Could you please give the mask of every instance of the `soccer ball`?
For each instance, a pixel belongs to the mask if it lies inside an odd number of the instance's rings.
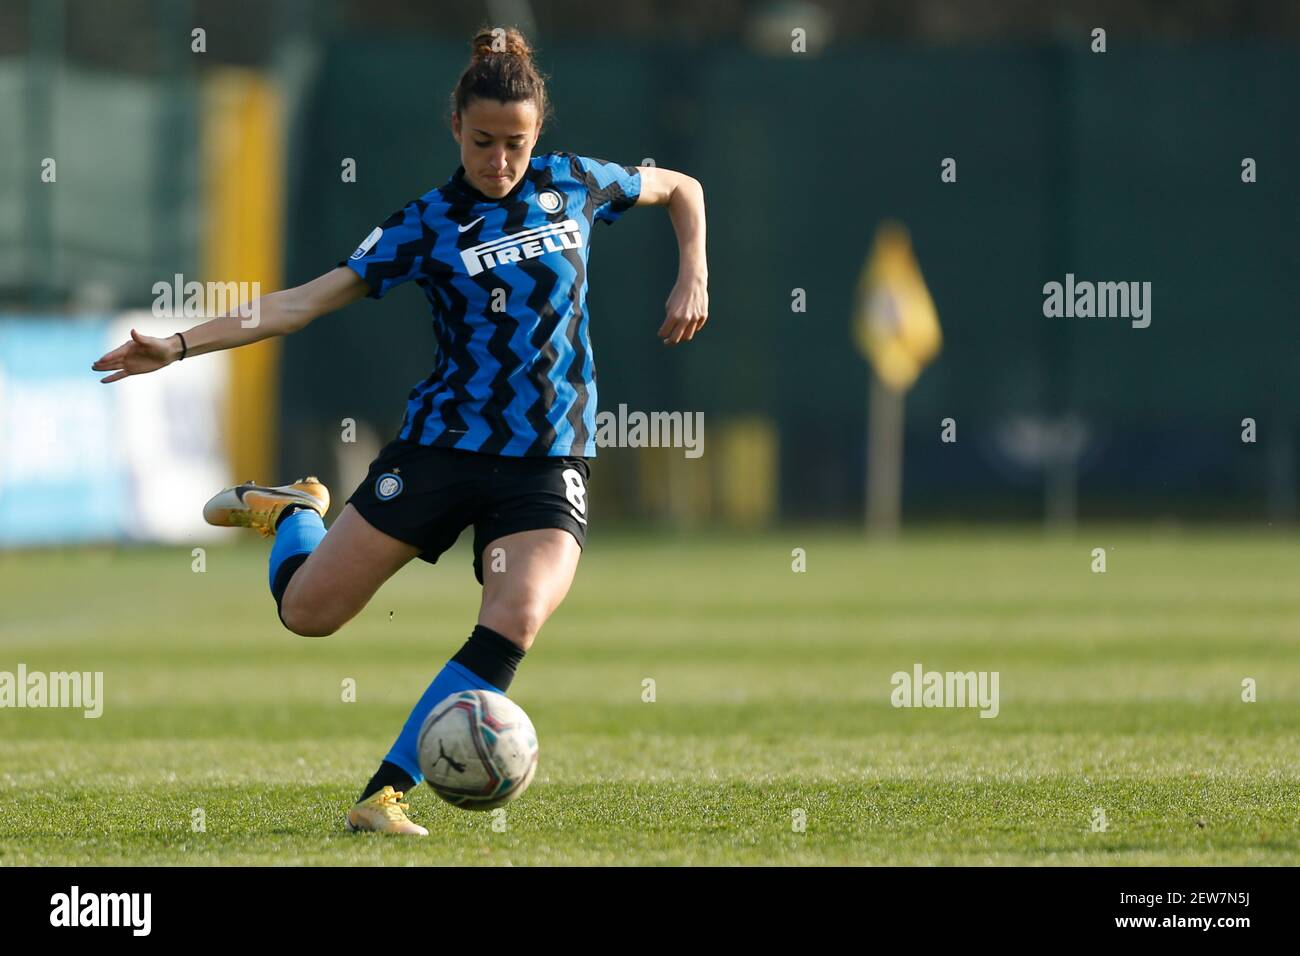
[[[456,806],[471,810],[488,810],[512,801],[524,792],[532,781],[538,763],[538,741],[531,720],[521,708],[502,694],[483,690],[466,690],[447,696],[428,715],[418,736],[418,752],[421,771],[429,784],[442,799]]]

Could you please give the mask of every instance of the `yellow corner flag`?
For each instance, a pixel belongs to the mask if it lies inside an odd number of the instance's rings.
[[[908,233],[900,223],[886,222],[878,228],[873,247],[860,277],[855,330],[857,339],[864,356],[871,362],[880,381],[894,392],[901,393],[910,388],[922,370],[940,350],[942,338],[936,310],[913,253]]]

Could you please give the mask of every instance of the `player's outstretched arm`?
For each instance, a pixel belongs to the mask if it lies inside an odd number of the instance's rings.
[[[665,306],[666,318],[658,333],[664,344],[672,346],[691,339],[708,319],[707,266],[705,245],[706,225],[703,189],[699,181],[682,173],[657,167],[637,167],[641,175],[642,187],[636,205],[667,205],[679,246],[679,275]]]
[[[364,281],[351,269],[339,267],[303,285],[263,296],[254,302],[251,312],[257,322],[246,327],[250,320],[249,311],[218,317],[183,331],[186,357],[237,347],[279,335],[285,335],[303,328],[316,318],[337,310],[365,295],[368,289]],[[181,358],[182,345],[178,335],[162,338],[143,335],[132,329],[130,340],[92,363],[92,370],[113,372],[100,381],[110,383],[129,376],[155,371]]]

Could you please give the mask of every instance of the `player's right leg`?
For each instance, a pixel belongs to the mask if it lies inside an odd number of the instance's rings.
[[[420,553],[420,549],[389,536],[370,525],[353,506],[349,503],[289,581],[281,598],[281,619],[290,630],[304,636],[325,636],[331,634],[362,610],[383,583]],[[286,518],[286,524],[298,517],[299,512]]]
[[[268,581],[285,627],[302,636],[328,636],[361,611],[382,584],[419,553],[419,549],[375,529],[349,504],[326,534],[322,516],[329,504],[329,491],[316,479],[305,479],[287,486],[265,487],[247,484],[224,490],[210,500],[204,510],[205,518],[214,525],[249,527],[276,539],[271,551]]]
[[[269,562],[269,581],[283,624],[302,636],[324,636],[332,633],[362,610],[382,584],[422,550],[375,529],[350,502],[326,533],[322,517],[329,505],[328,489],[314,479],[305,479],[290,485],[274,488],[243,484],[217,494],[204,509],[205,519],[216,525],[253,527],[265,536],[276,535]],[[428,830],[408,820],[402,792],[387,785],[361,799],[346,815],[347,829],[427,836]]]

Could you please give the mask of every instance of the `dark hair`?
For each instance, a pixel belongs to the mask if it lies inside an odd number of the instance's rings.
[[[521,32],[514,28],[491,28],[483,27],[471,41],[471,61],[461,76],[451,96],[452,112],[463,114],[470,101],[475,98],[492,99],[505,103],[531,101],[535,104],[540,121],[544,122],[549,114],[549,103],[545,86],[545,78],[533,63],[533,50]]]

